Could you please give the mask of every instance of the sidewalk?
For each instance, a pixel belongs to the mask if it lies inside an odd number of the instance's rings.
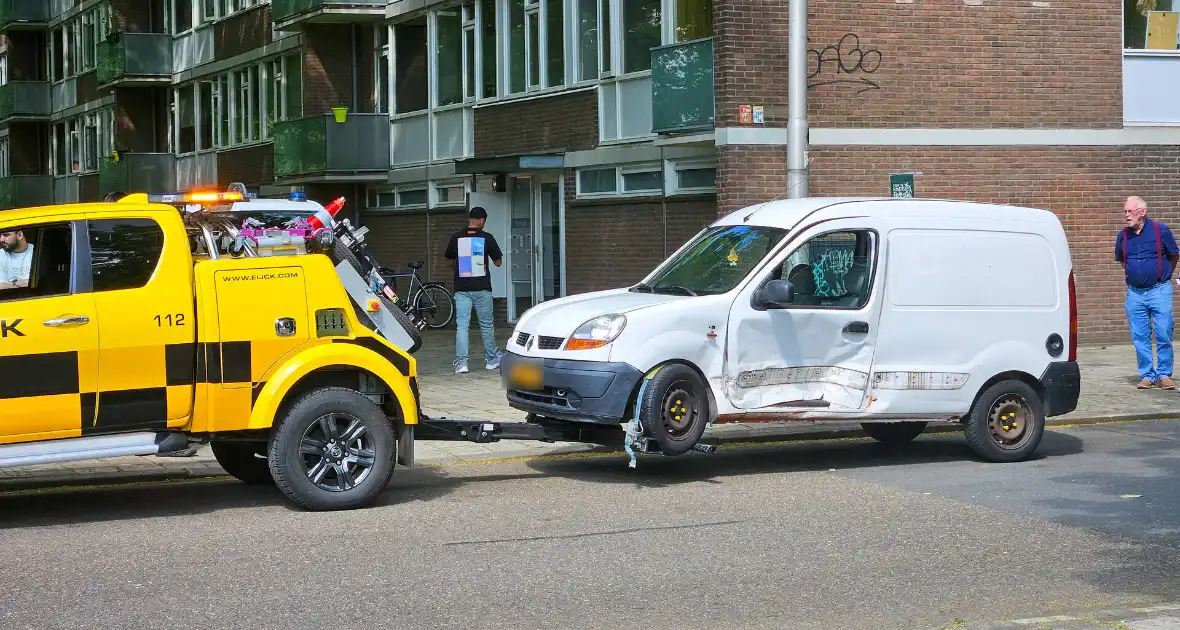
[[[1136,390],[1135,353],[1130,344],[1081,347],[1079,353],[1083,383],[1078,409],[1067,415],[1050,419],[1050,425],[1137,419],[1180,418],[1180,392],[1172,390]],[[507,406],[497,372],[486,371],[479,356],[470,360],[471,374],[454,375],[451,366],[454,344],[454,330],[427,331],[418,358],[424,412],[431,417],[469,418],[502,421],[521,421],[523,414]],[[0,469],[0,491],[29,486],[90,483],[149,478],[198,477],[224,474],[207,446],[188,458],[128,457],[6,469]],[[416,445],[419,466],[590,451],[593,447],[582,444],[509,441],[487,444],[419,441]],[[708,430],[705,439],[717,443],[770,440],[814,439],[863,435],[855,424],[817,422],[786,425],[725,425]],[[472,330],[471,349],[479,353],[478,330]],[[511,330],[496,331],[502,348]]]

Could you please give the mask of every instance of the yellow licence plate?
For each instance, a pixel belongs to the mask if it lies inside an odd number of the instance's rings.
[[[540,390],[543,386],[543,375],[541,367],[538,365],[527,363],[523,363],[512,366],[509,375],[510,383],[516,388],[527,390]]]

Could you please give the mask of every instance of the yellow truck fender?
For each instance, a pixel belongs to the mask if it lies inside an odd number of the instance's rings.
[[[383,382],[396,398],[404,424],[418,424],[417,400],[411,388],[409,375],[403,373],[391,362],[376,352],[357,343],[344,342],[323,344],[299,352],[283,363],[271,373],[253,405],[248,428],[253,429],[268,429],[277,420],[276,415],[288,392],[305,376],[316,370],[332,366],[342,366],[367,370]]]

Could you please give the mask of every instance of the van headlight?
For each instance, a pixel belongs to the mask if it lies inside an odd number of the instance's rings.
[[[606,345],[615,340],[622,331],[626,324],[625,316],[617,314],[609,314],[594,318],[584,323],[577,328],[566,345],[566,350],[577,350],[598,348]]]

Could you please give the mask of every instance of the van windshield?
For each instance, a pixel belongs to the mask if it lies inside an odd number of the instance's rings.
[[[786,234],[786,230],[774,228],[751,226],[720,226],[705,231],[670,260],[668,264],[648,282],[633,286],[631,291],[690,295],[722,294],[731,290],[773,249]]]

